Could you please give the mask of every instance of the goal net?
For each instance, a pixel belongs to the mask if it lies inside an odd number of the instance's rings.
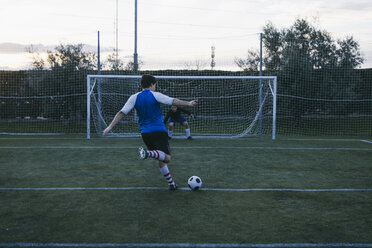
[[[276,95],[277,79],[273,76],[155,76],[157,81],[156,91],[160,92],[169,96],[188,101],[198,99],[198,106],[191,108],[183,108],[193,114],[194,118],[186,114],[183,114],[190,126],[193,137],[242,137],[252,135],[270,135],[275,140]],[[94,133],[101,135],[103,129],[106,128],[131,95],[141,90],[139,84],[140,75],[87,75],[87,139]],[[122,136],[126,137],[139,135],[136,110],[132,110],[112,131],[109,136]],[[184,127],[176,124],[173,133],[174,137],[184,137],[185,133]],[[163,115],[168,112],[170,106],[162,105]]]

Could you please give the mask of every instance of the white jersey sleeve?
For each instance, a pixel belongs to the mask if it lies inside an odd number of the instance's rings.
[[[131,95],[121,110],[121,112],[123,112],[126,116],[134,107],[136,102],[137,96],[140,92],[137,93],[132,95]]]
[[[159,92],[152,92],[154,96],[157,101],[157,102],[168,105],[172,105],[174,98],[170,97]]]

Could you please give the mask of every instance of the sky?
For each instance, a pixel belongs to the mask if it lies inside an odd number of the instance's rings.
[[[249,50],[259,50],[259,34],[267,23],[272,22],[278,29],[289,28],[297,18],[304,18],[320,29],[331,33],[333,39],[344,39],[349,35],[359,42],[362,55],[366,60],[361,68],[372,68],[372,0],[224,0],[138,0],[138,55],[144,69],[189,68],[210,69],[211,47],[215,46],[215,69],[239,69],[233,61],[237,58],[244,58]],[[86,51],[97,53],[97,34],[100,30],[101,57],[103,62],[113,53],[118,39],[118,56],[125,63],[132,61],[134,50],[134,0],[0,0],[0,58],[0,70],[14,70],[32,68],[32,55],[26,51],[32,46],[40,57],[45,57],[47,51],[53,51],[55,47],[61,44],[83,44]],[[116,13],[118,13],[118,22],[116,22]]]

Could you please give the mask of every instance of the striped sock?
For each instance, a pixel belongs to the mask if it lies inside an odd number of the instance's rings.
[[[152,151],[148,151],[148,153],[149,157],[162,161],[164,161],[165,157],[165,153],[159,150],[150,150]]]
[[[161,168],[159,168],[161,173],[162,173],[166,180],[167,180],[168,184],[174,184],[174,182],[167,166],[168,165],[165,165]]]

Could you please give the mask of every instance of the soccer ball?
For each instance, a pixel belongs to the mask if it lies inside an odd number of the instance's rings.
[[[202,180],[197,176],[191,176],[188,180],[188,185],[190,189],[195,191],[201,188],[202,184]]]

